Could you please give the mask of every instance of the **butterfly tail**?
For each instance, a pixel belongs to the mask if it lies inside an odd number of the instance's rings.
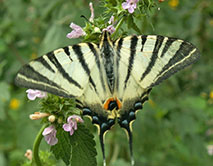
[[[124,128],[127,134],[129,142],[130,157],[131,159],[131,166],[134,166],[134,162],[133,151],[133,141],[132,130],[132,126],[131,126],[133,121],[131,121],[133,120],[129,121],[125,119],[118,119],[118,122],[121,127]]]
[[[100,132],[99,137],[101,147],[103,158],[103,166],[106,166],[105,151],[104,144],[104,133],[102,132]]]
[[[130,156],[131,160],[131,166],[134,166],[135,161],[134,163],[133,150],[133,145],[132,132],[129,128],[128,130],[126,130],[128,135],[129,143]]]
[[[130,128],[130,126],[129,126],[124,129],[126,130],[128,137],[129,143],[129,147],[131,162],[131,166],[134,166],[135,161],[134,163],[133,150],[133,139],[132,132]]]

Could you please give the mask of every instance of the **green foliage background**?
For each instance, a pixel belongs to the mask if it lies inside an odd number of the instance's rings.
[[[157,34],[181,38],[189,41],[193,43],[200,49],[202,56],[198,62],[185,70],[179,73],[152,90],[150,97],[150,101],[146,103],[144,109],[137,114],[137,119],[133,125],[134,154],[137,166],[211,166],[213,162],[213,156],[208,155],[207,150],[207,145],[213,144],[213,31],[213,4],[212,0],[197,0],[189,1],[179,0],[179,4],[175,7],[170,7],[171,0],[160,3],[156,0],[157,7],[152,9],[148,15],[143,17],[143,24],[139,26],[143,34]],[[80,19],[80,15],[91,16],[88,5],[89,1],[83,0],[74,1],[72,0],[45,0],[41,1],[33,0],[1,0],[0,3],[0,166],[15,166],[20,165],[25,161],[24,154],[27,149],[32,149],[33,141],[41,125],[39,121],[33,121],[28,118],[29,114],[39,111],[39,100],[31,102],[27,100],[26,95],[24,90],[19,88],[14,85],[14,77],[20,67],[31,59],[57,48],[71,44],[78,43],[81,39],[75,39],[71,40],[66,38],[66,34],[70,32],[69,23],[73,22],[84,27],[84,19]],[[107,161],[110,166],[125,166],[129,165],[128,145],[125,133],[116,126],[106,136],[106,147]],[[98,152],[97,160],[99,166],[102,161],[102,157],[95,128],[90,125],[88,126],[96,137],[96,145]],[[97,18],[102,11],[99,7],[100,1],[94,0],[95,14]],[[51,158],[52,165],[64,165],[59,161],[58,163]],[[46,151],[50,147],[43,143],[41,148]],[[128,31],[130,35],[136,33],[135,31]],[[42,157],[49,156],[45,152]]]

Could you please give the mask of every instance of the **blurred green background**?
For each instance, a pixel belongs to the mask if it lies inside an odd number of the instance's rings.
[[[143,26],[140,27],[144,34],[157,34],[180,38],[191,42],[197,46],[201,52],[202,56],[197,63],[182,71],[152,90],[150,97],[150,101],[146,103],[144,109],[138,112],[136,120],[133,125],[134,156],[136,161],[136,166],[213,166],[213,154],[208,154],[208,150],[209,145],[213,144],[213,33],[213,0],[166,0],[160,3],[156,0],[157,7],[152,10],[147,17],[144,17]],[[39,111],[39,100],[33,101],[27,100],[25,89],[19,88],[14,85],[14,79],[15,75],[21,66],[30,60],[56,48],[80,42],[80,39],[67,39],[66,34],[70,32],[69,23],[73,22],[84,27],[84,19],[80,19],[80,15],[90,16],[89,6],[88,8],[89,1],[83,0],[45,0],[41,1],[35,0],[0,0],[0,166],[15,166],[20,165],[26,160],[24,156],[26,149],[32,149],[34,139],[41,125],[39,121],[33,121],[29,119],[29,114]],[[128,143],[125,133],[116,126],[106,136],[106,150],[107,160],[110,166],[129,166]],[[99,166],[102,161],[102,157],[96,131],[95,131],[98,154],[97,158]],[[99,0],[93,0],[95,9],[95,15],[98,16],[102,11],[99,7]],[[43,151],[50,148],[43,141],[42,146]],[[56,165],[63,165],[61,162]]]

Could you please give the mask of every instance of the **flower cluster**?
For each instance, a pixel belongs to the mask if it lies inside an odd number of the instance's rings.
[[[74,38],[79,38],[81,36],[87,35],[86,34],[83,29],[79,26],[73,23],[71,23],[70,26],[73,30],[69,33],[67,34],[67,38],[71,38],[69,39]]]
[[[70,132],[70,135],[73,135],[74,131],[77,130],[77,122],[83,123],[84,122],[82,118],[81,117],[76,115],[71,115],[73,116],[69,116],[67,119],[67,124],[66,122],[63,126],[63,129],[68,132]]]
[[[103,29],[103,32],[105,30],[112,34],[113,32],[114,34],[115,29],[114,25],[116,22],[114,20],[114,16],[111,16],[111,17],[108,23],[110,24],[108,27]]]
[[[137,6],[137,2],[140,0],[125,0],[127,1],[122,3],[122,7],[123,9],[127,9],[129,13],[133,13]]]
[[[86,34],[84,30],[79,26],[75,24],[72,22],[70,25],[70,26],[73,30],[69,33],[67,34],[67,38],[78,38],[82,36],[85,36]],[[128,12],[132,14],[136,8],[137,6],[137,2],[140,0],[125,0],[127,1],[122,3],[122,8],[126,10],[128,10]],[[108,25],[105,29],[104,27],[103,31],[107,31],[112,34],[114,31],[115,33],[115,28],[114,26],[116,22],[114,20],[114,16],[111,16],[111,17],[108,23],[111,25]],[[94,16],[95,18],[93,5],[90,1],[89,5],[91,13],[91,15],[89,19],[89,20],[92,24],[94,21]]]
[[[83,123],[84,122],[82,118],[80,116],[76,115],[72,115],[67,118],[67,124],[66,122],[63,126],[63,129],[68,132],[70,132],[70,135],[73,135],[75,130],[77,130],[77,122]],[[42,134],[44,136],[45,140],[48,144],[52,146],[58,143],[58,138],[57,140],[56,135],[57,131],[53,125],[48,126],[50,127],[45,128]]]

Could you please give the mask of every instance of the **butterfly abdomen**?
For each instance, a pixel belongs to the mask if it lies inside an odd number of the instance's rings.
[[[106,32],[105,34],[107,35],[103,35],[103,39],[101,41],[100,47],[101,52],[101,56],[103,60],[103,63],[107,78],[107,82],[110,90],[111,92],[112,93],[113,93],[114,87],[115,78],[114,65],[114,51],[112,46],[112,42],[110,40],[108,35],[110,35]]]

